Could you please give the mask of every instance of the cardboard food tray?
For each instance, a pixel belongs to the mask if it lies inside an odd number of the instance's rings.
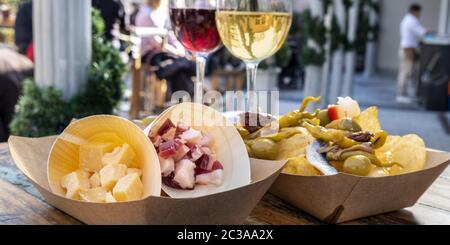
[[[281,174],[272,187],[270,192],[291,204],[305,211],[319,219],[328,223],[340,223],[374,215],[398,210],[408,207],[413,206],[423,194],[450,164],[450,154],[433,150],[427,150],[427,161],[425,169],[421,171],[401,175],[377,178],[359,177],[342,173],[332,176],[320,176],[310,177],[285,174]]]
[[[258,160],[251,162],[252,184],[232,190],[198,198],[175,199],[166,197],[159,197],[151,196],[142,200],[133,202],[103,204],[82,202],[69,199],[52,193],[49,186],[47,175],[47,161],[50,150],[57,137],[34,138],[10,137],[9,142],[10,152],[17,166],[29,179],[46,200],[50,204],[81,221],[87,224],[138,224],[163,225],[176,224],[180,225],[189,224],[200,224],[204,225],[211,224],[242,224],[245,219],[267,191],[278,176],[285,162],[270,162]]]
[[[174,124],[182,123],[202,132],[209,136],[213,142],[210,147],[218,161],[223,165],[223,181],[221,185],[201,185],[190,191],[175,189],[163,184],[160,188],[169,196],[175,198],[193,198],[228,191],[226,190],[235,189],[247,185],[251,183],[251,166],[246,147],[240,135],[232,124],[219,112],[210,107],[199,104],[191,103],[180,103],[169,108],[164,112],[144,130],[144,135],[150,135],[157,132],[168,119]]]

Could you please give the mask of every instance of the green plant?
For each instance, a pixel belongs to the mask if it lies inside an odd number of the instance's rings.
[[[366,8],[370,11],[375,12],[378,16],[380,13],[380,7],[378,2],[371,0],[363,0],[360,5],[358,21],[357,37],[355,43],[355,47],[358,54],[364,54],[366,50],[366,44],[368,41],[372,42],[378,40],[379,32],[379,23],[372,24],[370,23],[369,16],[365,10]]]
[[[39,89],[32,79],[26,79],[23,84],[23,96],[21,97],[17,106],[17,112],[10,126],[11,128],[12,134],[31,137],[37,137],[55,134],[62,131],[65,126],[70,122],[69,111],[67,111],[69,104],[62,100],[62,92],[51,87],[44,89]]]
[[[105,40],[102,36],[104,32],[104,23],[98,10],[93,10],[92,15],[92,29],[93,33],[92,46],[92,62],[89,68],[88,80],[85,88],[82,93],[77,95],[72,99],[66,102],[62,98],[62,92],[52,87],[40,89],[33,80],[26,80],[23,85],[22,95],[17,106],[16,114],[10,126],[12,134],[21,136],[34,137],[38,137],[51,135],[59,133],[68,125],[73,118],[80,118],[97,114],[112,114],[122,98],[124,89],[123,76],[126,71],[126,66],[120,59],[119,51],[112,47],[111,43]]]
[[[322,19],[321,18],[312,16],[310,10],[306,10],[303,14],[304,28],[304,33],[306,37],[301,52],[301,61],[304,66],[313,65],[319,66],[323,64],[325,60],[325,51],[326,35],[327,31]],[[317,46],[317,48],[313,48],[308,46],[308,40],[312,40]]]
[[[372,25],[369,23],[369,19],[364,9],[366,7],[378,14],[380,13],[380,7],[378,1],[368,0],[362,0],[359,6],[358,28],[355,41],[350,42],[347,37],[347,33],[341,30],[335,15],[333,15],[331,25],[329,28],[325,27],[323,20],[317,17],[313,17],[308,9],[302,14],[304,26],[303,31],[306,37],[302,47],[300,60],[304,66],[311,65],[315,65],[319,66],[323,64],[325,60],[326,51],[324,47],[327,37],[330,41],[330,48],[329,52],[332,53],[341,47],[346,51],[355,50],[360,54],[364,54],[367,41],[374,41],[378,39],[379,27],[379,23]],[[344,0],[343,2],[347,17],[350,9],[354,3],[352,0]],[[323,8],[325,14],[329,7],[333,3],[329,0],[322,0],[324,9]],[[317,47],[313,48],[307,45],[308,39],[314,41]],[[348,29],[348,17],[345,24],[345,29]]]

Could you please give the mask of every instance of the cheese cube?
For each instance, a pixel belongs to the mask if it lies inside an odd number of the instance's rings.
[[[109,164],[100,170],[99,175],[100,173],[100,178],[101,186],[105,188],[108,191],[112,190],[112,189],[119,179],[126,175],[126,171],[127,169],[126,165],[120,164]]]
[[[106,190],[102,187],[98,187],[98,188],[89,189],[85,190],[80,190],[79,194],[82,201],[88,202],[103,203],[106,201],[106,194],[107,194]]]
[[[131,201],[138,200],[142,198],[143,190],[143,185],[137,173],[132,173],[120,179],[117,183],[113,190],[113,195],[116,200],[120,202],[123,201]]]
[[[97,172],[93,174],[89,179],[90,184],[90,188],[96,188],[101,186],[100,176]]]
[[[102,164],[102,159],[105,153],[110,152],[113,150],[113,145],[109,143],[103,143],[99,144],[91,144],[81,145],[79,151],[79,168],[86,171],[91,172],[98,172],[103,167]]]
[[[62,177],[61,182],[61,186],[66,189],[66,197],[72,199],[79,200],[80,198],[79,194],[80,190],[87,189],[89,189],[89,173],[86,172],[81,170],[76,171]]]
[[[123,164],[131,167],[135,154],[133,150],[130,145],[126,144],[125,144],[120,147],[116,147],[111,153],[107,153],[103,156],[102,161],[103,165],[116,164]]]
[[[142,174],[142,171],[140,169],[134,168],[128,168],[127,171],[127,175],[131,173],[137,173],[141,178]]]
[[[106,195],[106,203],[114,203],[118,202],[116,200],[111,193],[112,192],[108,192]]]

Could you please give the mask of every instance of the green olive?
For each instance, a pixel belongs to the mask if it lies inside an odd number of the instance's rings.
[[[321,126],[325,126],[329,124],[330,122],[331,124],[331,121],[328,114],[328,110],[324,110],[320,111],[318,115],[318,119],[320,120],[320,124]]]
[[[249,137],[250,133],[248,130],[241,126],[236,126],[236,128],[243,139],[247,139]]]
[[[277,156],[278,152],[278,148],[277,144],[273,141],[269,139],[265,139],[261,138],[263,139],[256,139],[251,146],[251,151],[253,156],[259,159],[271,160],[275,160]]]
[[[361,176],[366,176],[370,173],[371,169],[371,163],[370,159],[365,156],[360,155],[356,155],[351,157],[346,160],[345,160],[343,168],[345,173]]]

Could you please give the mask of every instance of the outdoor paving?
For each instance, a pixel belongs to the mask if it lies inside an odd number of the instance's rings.
[[[396,74],[390,73],[378,73],[369,78],[357,74],[354,79],[354,83],[352,97],[358,101],[363,106],[370,106],[375,105],[386,108],[403,109],[421,109],[421,107],[417,105],[410,105],[398,104],[396,101]],[[298,101],[303,98],[303,93],[300,91],[289,91],[281,91],[280,96],[281,100]],[[334,101],[330,102],[334,104]]]

